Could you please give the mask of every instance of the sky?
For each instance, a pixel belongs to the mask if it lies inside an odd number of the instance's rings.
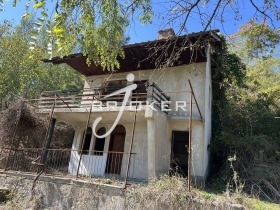
[[[166,10],[166,7],[163,8],[159,2],[159,1],[154,0],[153,3],[154,12],[153,23],[148,25],[143,25],[138,21],[134,21],[134,23],[127,28],[127,33],[130,37],[130,43],[136,43],[151,40],[157,39],[158,34],[158,30],[165,28],[174,28],[175,32],[178,32],[179,24],[182,20],[176,22],[168,25],[163,26],[162,22],[162,18],[166,18],[165,14],[162,12]],[[222,24],[218,21],[213,22],[211,25],[211,29],[219,29],[221,33],[226,35],[230,35],[236,32],[242,24],[244,24],[255,14],[255,10],[251,4],[247,1],[240,1],[243,3],[239,7],[239,12],[243,15],[239,17],[239,20],[234,19],[233,13],[231,9],[226,10],[224,14],[224,24]],[[5,2],[4,11],[0,13],[0,22],[4,20],[9,20],[16,24],[20,23],[21,16],[25,13],[25,6],[26,0],[22,0],[21,2],[18,2],[17,7],[12,7],[12,0]],[[200,31],[204,29],[201,24],[197,15],[194,14],[189,20],[187,27],[188,33]],[[205,11],[212,10],[215,5],[210,2],[205,8],[201,8]],[[49,13],[53,10],[53,5],[50,4]],[[279,23],[275,25],[278,30],[280,27]]]

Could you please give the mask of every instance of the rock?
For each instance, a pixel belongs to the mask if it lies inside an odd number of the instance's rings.
[[[0,203],[2,203],[6,202],[9,198],[10,190],[6,188],[0,188]]]
[[[234,209],[241,209],[239,210],[244,209],[245,209],[244,206],[243,206],[240,204],[231,204],[231,207]]]

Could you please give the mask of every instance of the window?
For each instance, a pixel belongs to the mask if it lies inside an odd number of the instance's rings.
[[[102,95],[107,95],[114,92],[127,86],[127,80],[113,80],[115,81],[111,81],[107,82],[107,83],[102,89]],[[123,94],[112,96],[112,98],[110,100],[119,102],[123,102],[122,101],[124,97],[124,93],[121,93]]]
[[[92,135],[92,131],[91,127],[88,127],[84,134],[86,136],[83,136],[84,140],[82,147],[82,154],[88,154],[89,152],[91,141]],[[83,139],[82,140],[83,142]]]
[[[102,156],[103,154],[104,147],[105,143],[105,138],[97,138],[96,136],[96,139],[94,149],[94,155],[97,155]],[[103,127],[99,129],[98,128],[97,135],[104,135],[106,133],[106,129]]]
[[[147,90],[146,83],[147,85],[147,80],[143,80],[145,81],[134,81],[135,84],[137,84],[137,88],[134,90],[133,91],[133,96],[132,100],[134,101],[138,100],[139,101],[146,101],[147,97]]]
[[[109,81],[103,86],[102,91],[102,95],[107,95],[118,90],[127,86],[131,84],[127,84],[127,80],[112,80],[114,81]],[[137,88],[134,90],[133,91],[132,101],[136,101],[138,98],[138,101],[146,101],[147,93],[146,85],[147,81],[148,80],[143,80],[139,81],[135,81],[132,83],[137,84]],[[118,102],[122,102],[124,97],[125,93],[121,93],[123,94],[112,96],[112,98],[110,100]]]

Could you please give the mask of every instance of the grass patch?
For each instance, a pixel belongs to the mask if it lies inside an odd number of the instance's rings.
[[[157,203],[158,207],[162,207],[163,204],[170,207],[174,209],[195,209],[201,207],[205,209],[212,207],[216,207],[223,208],[228,207],[230,208],[234,206],[245,207],[246,209],[267,210],[276,210],[280,209],[280,205],[278,204],[265,201],[255,198],[251,197],[246,194],[233,192],[227,192],[225,189],[225,192],[217,192],[215,188],[212,192],[211,188],[203,189],[192,187],[191,192],[187,192],[187,186],[186,179],[178,176],[171,176],[165,175],[157,179],[150,181],[148,185],[132,185],[128,190],[130,199],[134,199],[134,203],[137,205],[145,205],[145,207],[149,207],[149,202],[151,202],[151,209],[154,203]],[[226,186],[223,187],[226,189]],[[137,206],[134,207],[137,209]]]

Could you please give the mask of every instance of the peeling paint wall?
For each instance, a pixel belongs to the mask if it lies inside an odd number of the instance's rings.
[[[172,131],[188,131],[189,104],[190,92],[190,88],[188,80],[191,81],[198,105],[203,117],[203,121],[199,120],[199,111],[194,103],[193,110],[192,147],[192,176],[200,182],[203,182],[207,174],[208,161],[209,157],[207,148],[210,141],[211,133],[211,74],[209,77],[209,63],[199,63],[163,69],[130,72],[135,75],[135,81],[140,80],[147,80],[151,83],[154,82],[170,97],[172,102],[171,107],[172,111],[168,117],[160,112],[155,112],[151,114],[150,118],[145,118],[144,112],[138,113],[139,117],[137,119],[132,153],[133,152],[137,153],[132,163],[133,170],[130,171],[130,177],[141,179],[147,179],[169,171],[172,136]],[[116,80],[125,80],[128,73],[113,73],[115,74],[93,76],[87,77],[84,88],[88,88],[99,87],[107,81]],[[125,127],[126,131],[125,145],[124,152],[129,152],[129,147],[131,139],[133,116],[133,112],[125,111],[119,123]],[[115,115],[108,113],[100,113],[103,118],[103,123],[98,126],[100,127],[104,126],[108,130],[114,121]],[[76,128],[75,140],[73,144],[73,149],[79,149],[83,130],[86,125],[81,125]],[[186,102],[186,108],[176,110],[176,101],[182,101]],[[123,178],[126,167],[127,158],[123,157],[121,175]],[[106,139],[104,151],[108,151],[110,139],[110,135]],[[78,157],[77,153],[72,159],[72,163],[77,162]],[[99,113],[95,113],[90,122],[91,124]],[[90,148],[93,149],[95,138],[93,137]],[[69,171],[76,171],[74,165]],[[85,155],[84,159],[89,158],[93,158]],[[83,171],[86,171],[86,167],[84,167]]]
[[[168,140],[167,126],[168,122],[167,117],[162,113],[158,113],[158,114],[155,118],[155,131],[156,136],[155,143],[155,147],[156,165],[155,171],[157,176],[161,175],[160,174],[168,172],[170,165],[170,154],[171,150],[169,144],[170,146],[170,142]]]
[[[151,70],[135,71],[129,72],[135,74],[135,81],[142,80],[147,80],[151,83],[153,82],[157,84],[164,92],[170,92],[166,94],[171,97],[171,101],[184,101],[189,102],[189,93],[185,92],[190,90],[190,87],[188,81],[190,79],[201,111],[204,116],[205,96],[205,83],[206,67],[206,63],[197,63],[195,64],[185,65],[181,66],[162,69]],[[99,87],[107,81],[116,80],[125,80],[128,73],[114,73],[114,74],[91,76],[86,78],[84,88],[88,88]],[[194,117],[199,117],[198,112],[196,107],[194,105],[193,109],[193,113]],[[171,106],[172,110],[175,110],[175,103],[172,103]],[[187,107],[187,111],[178,110],[183,113],[188,114],[188,105]]]
[[[129,174],[129,178],[142,179],[147,179],[147,127],[146,122],[141,121],[136,123],[132,153],[137,153],[134,155],[132,155],[131,164]],[[86,163],[97,163],[97,160],[94,160],[94,156],[91,154],[89,155],[83,155],[79,172],[86,175],[94,174],[90,169],[90,166],[87,166]],[[130,146],[132,134],[133,123],[122,123],[122,121],[119,123],[124,126],[126,130],[124,150],[125,153],[129,153]],[[78,152],[72,152],[71,159],[69,166],[69,174],[76,174],[77,170],[78,161],[80,156],[79,156]],[[104,160],[99,160],[99,164],[103,165],[103,172],[95,174],[100,176],[104,175],[107,158],[107,153],[109,149],[110,135],[106,137],[104,149],[105,153],[103,155]],[[76,150],[80,148],[81,143],[83,134],[85,127],[81,126],[76,129],[77,137],[74,141],[72,149]],[[127,166],[128,159],[128,155],[124,155],[122,160],[121,175],[124,179]],[[93,134],[92,136],[90,150],[92,150],[95,143],[96,138]],[[108,130],[113,124],[100,124],[99,127],[104,127]],[[99,169],[102,167],[100,165]]]

